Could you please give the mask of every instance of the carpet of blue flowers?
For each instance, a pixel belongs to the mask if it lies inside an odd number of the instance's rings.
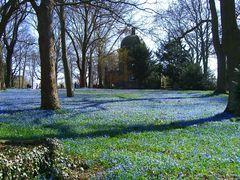
[[[40,110],[40,90],[9,90],[0,92],[0,139],[36,139],[57,137],[63,144],[65,154],[81,158],[89,167],[101,166],[101,172],[95,174],[95,178],[118,179],[173,178],[182,178],[186,177],[199,178],[213,177],[218,178],[240,178],[240,123],[234,121],[230,115],[223,112],[227,102],[227,95],[213,96],[212,92],[188,91],[144,90],[112,90],[82,89],[75,91],[75,97],[67,98],[63,90],[59,91],[62,109],[57,111]]]

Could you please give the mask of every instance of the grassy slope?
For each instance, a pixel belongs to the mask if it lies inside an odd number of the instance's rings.
[[[164,91],[132,90],[77,90],[75,98],[66,98],[61,91],[62,110],[56,112],[39,110],[39,92],[28,90],[19,91],[11,90],[0,93],[0,139],[27,139],[51,137],[56,137],[62,139],[65,153],[80,157],[90,166],[100,165],[106,169],[105,177],[109,178],[180,177],[207,177],[211,176],[218,177],[240,177],[240,126],[239,122],[231,122],[228,114],[220,113],[224,110],[226,103],[226,96],[211,96],[211,92],[189,91]]]

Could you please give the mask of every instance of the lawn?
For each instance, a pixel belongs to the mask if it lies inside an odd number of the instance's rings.
[[[208,178],[212,177],[219,178],[240,178],[240,123],[236,119],[223,112],[227,102],[227,95],[214,96],[211,91],[178,91],[156,90],[110,90],[82,89],[75,91],[75,98],[67,98],[64,91],[60,89],[60,96],[62,109],[57,111],[40,110],[40,92],[36,90],[9,90],[0,92],[0,139],[13,140],[22,140],[50,138],[58,138],[63,145],[63,152],[64,156],[78,157],[90,169],[94,169],[93,177],[107,179],[133,179],[186,178]]]

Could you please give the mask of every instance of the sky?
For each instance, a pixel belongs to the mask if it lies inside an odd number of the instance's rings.
[[[149,8],[154,10],[161,9],[167,9],[168,5],[170,4],[172,0],[139,0],[139,4],[140,3],[146,2],[143,7],[145,8]],[[135,15],[136,20],[140,20],[144,19],[144,28],[142,29],[146,29],[150,27],[153,20],[153,14],[144,12],[145,11],[138,11],[140,12]],[[154,51],[155,50],[157,49],[157,45],[151,37],[147,33],[143,33],[140,31],[138,31],[139,34],[149,48]],[[209,59],[209,65],[210,69],[215,76],[216,78],[217,74],[217,63],[216,56],[211,56]],[[157,5],[156,3],[157,1]],[[159,34],[161,34],[160,32]]]
[[[154,13],[148,13],[144,11],[138,11],[138,12],[134,14],[134,21],[138,21],[140,22],[144,21],[141,24],[142,29],[144,29],[143,31],[141,30],[137,30],[136,34],[140,36],[143,39],[147,46],[150,50],[155,51],[157,50],[157,45],[147,31],[147,30],[151,28],[152,24]],[[141,3],[146,2],[143,7],[143,8],[147,8],[155,10],[160,9],[167,9],[168,6],[171,2],[171,0],[138,0],[137,2]],[[216,77],[217,71],[216,71],[217,69],[216,58],[214,57],[213,57],[209,59],[209,64],[210,68],[214,73]],[[157,2],[158,4],[155,3]],[[161,34],[160,32],[159,34]]]

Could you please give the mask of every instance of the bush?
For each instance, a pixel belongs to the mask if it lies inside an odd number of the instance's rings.
[[[195,90],[199,90],[214,89],[215,87],[215,77],[210,73],[205,76],[204,75],[202,71],[202,69],[200,65],[196,63],[190,63],[186,68],[185,67],[180,75],[180,88],[184,89]]]

